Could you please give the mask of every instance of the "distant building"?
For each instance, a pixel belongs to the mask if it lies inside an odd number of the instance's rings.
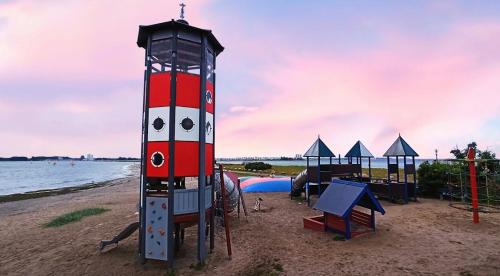
[[[300,154],[296,154],[295,157],[295,159],[299,160],[302,159],[302,155]]]
[[[91,154],[87,154],[86,160],[89,161],[93,161],[94,159],[93,155]]]

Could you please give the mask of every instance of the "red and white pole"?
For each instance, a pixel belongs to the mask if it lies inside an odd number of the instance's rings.
[[[473,219],[473,223],[477,224],[478,222],[479,224],[478,204],[478,200],[476,174],[476,169],[474,160],[475,158],[475,152],[474,148],[470,147],[469,147],[467,155],[469,162],[470,181],[471,185],[472,201]]]

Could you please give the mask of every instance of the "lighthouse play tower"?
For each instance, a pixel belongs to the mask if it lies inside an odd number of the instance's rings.
[[[179,237],[185,227],[198,224],[198,261],[204,262],[206,254],[206,227],[210,226],[210,249],[214,247],[213,214],[214,159],[215,105],[216,101],[215,78],[216,56],[224,50],[210,30],[201,29],[190,25],[183,18],[183,11],[181,11],[181,19],[139,27],[137,45],[145,49],[144,96],[143,103],[142,159],[140,193],[139,250],[141,261],[151,259],[167,261],[173,266],[174,250],[179,244]],[[183,184],[186,178],[197,179],[198,186],[186,189]]]

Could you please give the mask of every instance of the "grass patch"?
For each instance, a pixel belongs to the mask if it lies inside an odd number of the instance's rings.
[[[192,264],[191,263],[190,268],[197,271],[201,271],[205,266],[205,264],[203,263],[195,263],[197,264]]]
[[[165,271],[165,276],[175,276],[176,275],[175,271],[169,269],[166,273]]]
[[[334,235],[333,240],[336,241],[346,241],[345,237],[341,235]]]
[[[272,173],[279,175],[296,176],[306,168],[305,166],[278,166],[274,165],[271,169],[259,171],[247,171],[244,169],[244,165],[238,164],[224,164],[224,169],[230,170],[235,172],[239,176],[248,176],[269,175]],[[387,169],[383,168],[372,168],[372,177],[374,178],[387,179]],[[368,168],[363,168],[363,173],[367,176],[369,172]],[[400,169],[400,178],[403,179],[403,169]],[[409,175],[409,182],[411,178]]]
[[[87,208],[85,209],[84,209],[65,214],[58,217],[45,224],[44,223],[44,227],[58,227],[81,220],[83,218],[89,216],[98,215],[103,213],[107,211],[109,211],[109,209],[99,208]]]

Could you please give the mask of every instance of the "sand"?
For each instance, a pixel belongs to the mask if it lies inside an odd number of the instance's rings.
[[[426,275],[500,275],[500,214],[481,214],[481,224],[472,225],[470,213],[449,207],[447,202],[431,199],[422,199],[417,203],[397,205],[382,201],[387,215],[377,215],[377,231],[346,241],[336,240],[334,234],[313,231],[302,228],[302,217],[320,214],[295,200],[291,201],[286,193],[269,193],[265,194],[244,194],[250,206],[259,195],[263,200],[263,213],[251,212],[247,221],[243,216],[238,220],[235,215],[231,222],[232,227],[233,259],[228,261],[222,227],[217,230],[216,249],[208,258],[206,266],[197,271],[193,266],[196,262],[196,226],[187,230],[185,243],[176,256],[176,275],[267,275],[271,274],[294,275]],[[137,262],[137,233],[106,252],[100,253],[97,248],[99,240],[111,238],[129,223],[137,220],[138,178],[129,178],[115,181],[106,186],[67,194],[0,204],[0,275],[165,275],[166,263],[152,261],[143,266]],[[108,207],[109,212],[57,228],[42,228],[42,224],[59,215],[86,207]]]

